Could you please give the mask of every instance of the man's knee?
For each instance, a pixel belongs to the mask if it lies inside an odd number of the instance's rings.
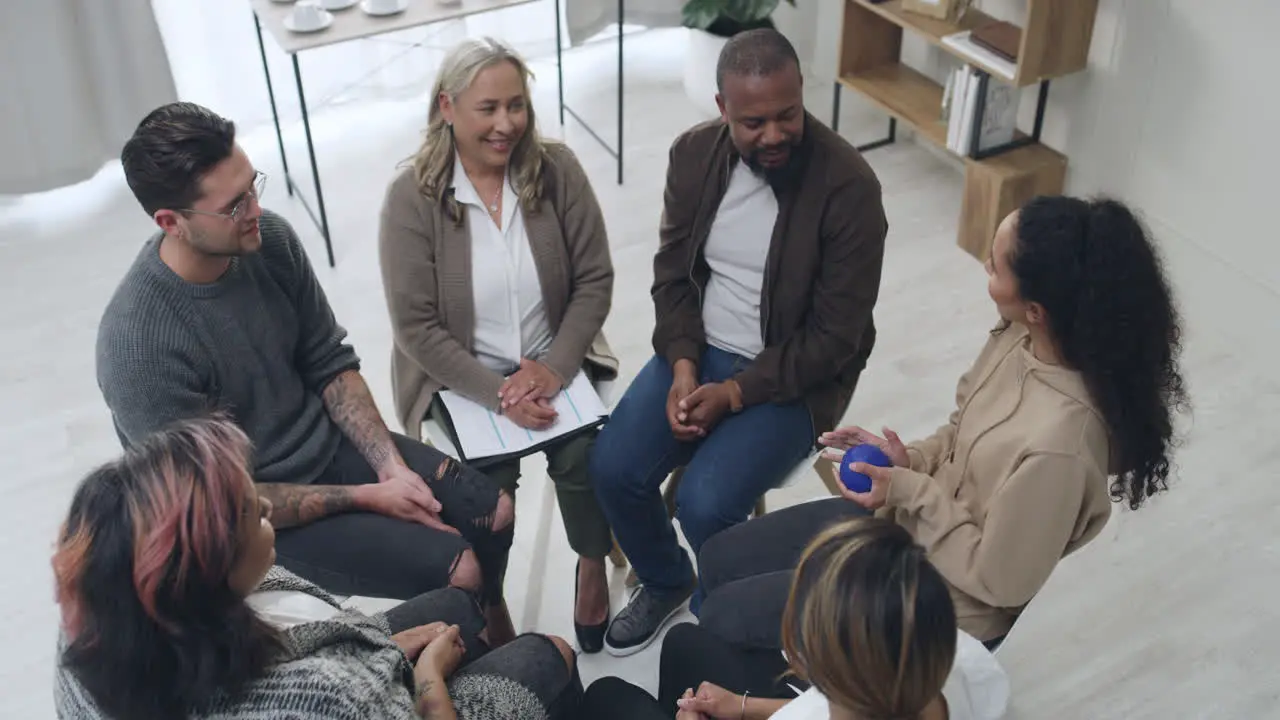
[[[615,490],[618,485],[618,471],[613,446],[613,435],[606,426],[599,434],[589,451],[586,459],[587,471],[592,484],[598,493],[609,493]]]
[[[566,667],[570,674],[572,673],[576,662],[576,654],[570,644],[561,637],[553,635],[548,635],[547,638],[554,644],[564,660]]]
[[[677,516],[687,540],[696,552],[701,552],[702,545],[719,531],[734,524],[734,519],[724,510],[724,500],[712,493],[700,492],[677,492]],[[686,490],[683,481],[680,490]]]
[[[607,425],[595,440],[587,459],[587,470],[590,481],[599,496],[605,498],[645,492],[645,478],[642,466],[647,462],[653,462],[642,457],[633,441],[629,441],[627,433],[616,428],[612,432]]]
[[[459,556],[450,575],[450,586],[475,593],[480,591],[483,585],[481,567],[479,562],[473,550],[467,548]]]

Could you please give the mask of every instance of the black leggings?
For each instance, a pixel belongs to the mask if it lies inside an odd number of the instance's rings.
[[[806,503],[772,512],[719,532],[703,545],[699,558],[700,580],[706,596],[699,619],[702,626],[729,643],[745,648],[777,651],[781,649],[781,619],[790,590],[794,570],[806,546],[823,529],[844,520],[867,515],[868,511],[847,500],[837,498]]]
[[[457,670],[448,680],[474,675],[485,675],[501,677],[522,685],[537,697],[552,720],[577,718],[583,689],[575,667],[570,670],[559,650],[545,635],[525,634],[493,651],[480,636],[485,627],[485,621],[477,601],[471,594],[456,588],[445,588],[422,594],[392,608],[384,613],[392,634],[437,621],[457,625],[466,650]]]
[[[819,532],[835,523],[868,515],[868,511],[842,497],[805,503],[773,512],[720,532],[704,543],[699,559],[701,583],[707,595],[700,616],[701,625],[730,643],[745,648],[781,650],[781,619],[789,593],[794,569],[804,549]],[[1001,636],[983,642],[988,650],[995,651],[1005,638]]]
[[[335,594],[407,599],[438,588],[449,587],[451,574],[464,550],[472,549],[481,568],[484,604],[491,605],[501,600],[507,561],[514,531],[514,522],[497,532],[491,529],[500,489],[487,476],[461,464],[432,447],[393,432],[392,436],[407,465],[424,479],[442,506],[441,519],[461,532],[460,536],[415,523],[367,512],[353,512],[331,516],[303,526],[278,531],[276,545],[279,565]],[[331,463],[314,483],[318,485],[353,485],[377,483],[376,472],[344,436]]]
[[[752,697],[787,699],[795,697],[797,693],[787,685],[788,681],[802,689],[808,686],[793,678],[784,677],[788,667],[778,651],[746,649],[734,646],[696,624],[673,625],[663,641],[660,665],[659,697],[656,701],[642,689],[615,677],[601,678],[588,688],[583,703],[583,718],[613,718],[617,720],[670,720],[676,713],[676,702],[688,688],[696,691],[703,682],[709,682],[737,694],[749,692]]]

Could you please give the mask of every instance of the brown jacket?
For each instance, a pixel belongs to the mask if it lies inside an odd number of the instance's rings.
[[[381,213],[379,247],[384,289],[393,329],[392,382],[397,416],[407,434],[416,439],[434,394],[446,387],[496,411],[503,377],[480,363],[473,355],[475,314],[471,282],[472,244],[465,223],[451,220],[442,206],[428,199],[418,187],[412,168],[406,168],[390,183]],[[595,380],[616,378],[618,364],[600,331],[611,306],[613,273],[604,220],[589,181],[571,150],[562,144],[547,141],[543,199],[537,212],[522,211],[542,292],[544,306],[554,338],[547,354],[541,360],[568,381],[585,365]]]
[[[780,207],[766,261],[761,302],[761,323],[765,349],[737,377],[745,405],[806,401],[817,434],[833,428],[850,401],[856,382],[874,346],[875,332],[871,314],[878,295],[887,226],[878,179],[855,148],[816,119],[806,115],[805,138],[793,161],[800,162],[794,181],[776,191]],[[718,120],[698,125],[678,137],[671,147],[652,294],[658,319],[652,342],[657,353],[673,363],[682,358],[698,361],[706,343],[701,300],[711,272],[702,252],[738,157],[727,126]]]
[[[1107,427],[1078,372],[1038,361],[1031,352],[1026,328],[1001,325],[993,333],[970,370],[959,380],[956,411],[932,437],[908,445],[910,468],[894,468],[885,510],[881,512],[909,530],[950,585],[961,629],[987,641],[1007,633],[1020,612],[1041,588],[1060,559],[1084,545],[1099,533],[1109,519],[1108,463],[1110,448]]]

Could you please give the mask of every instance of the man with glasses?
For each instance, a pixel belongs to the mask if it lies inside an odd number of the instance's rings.
[[[145,244],[104,311],[97,343],[97,378],[120,439],[128,447],[173,421],[213,413],[229,414],[254,442],[254,475],[260,495],[271,501],[279,564],[335,593],[406,599],[448,584],[479,593],[490,619],[491,641],[500,642],[512,635],[500,587],[513,530],[513,502],[488,479],[423,444],[389,432],[359,371],[360,362],[336,319],[292,226],[258,204],[266,181],[236,142],[234,124],[197,105],[179,102],[156,109],[143,120],[121,153],[125,177],[138,202],[160,229]]]

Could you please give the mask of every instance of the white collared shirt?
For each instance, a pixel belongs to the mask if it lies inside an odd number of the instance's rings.
[[[471,278],[475,312],[474,353],[484,366],[505,375],[517,368],[522,357],[538,358],[549,349],[552,337],[543,302],[542,291],[518,199],[508,176],[503,184],[501,228],[493,221],[487,206],[494,198],[482,199],[466,174],[461,162],[455,157],[452,185],[456,200],[463,208],[471,244]]]
[[[772,188],[765,179],[755,173],[740,160],[734,168],[724,197],[717,211],[704,248],[704,255],[711,272],[706,288],[703,307],[703,321],[708,344],[750,360],[759,354],[764,347],[760,312],[765,266],[778,214],[778,203]]]

